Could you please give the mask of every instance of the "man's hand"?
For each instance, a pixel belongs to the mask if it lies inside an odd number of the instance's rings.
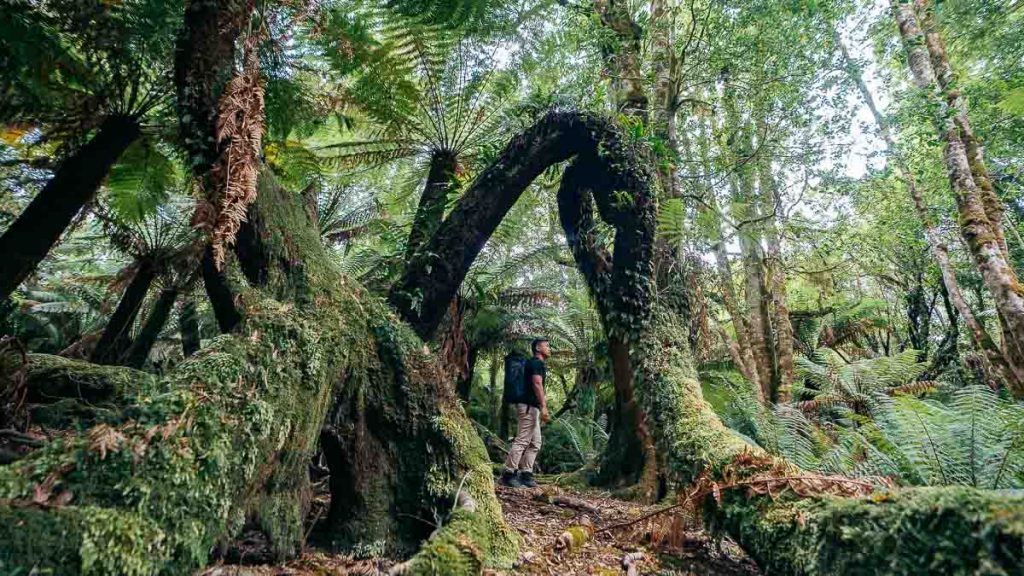
[[[547,423],[551,421],[551,417],[549,412],[546,406],[541,409],[541,415],[540,415],[542,423]]]

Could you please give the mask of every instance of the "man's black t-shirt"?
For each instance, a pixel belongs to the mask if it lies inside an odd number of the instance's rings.
[[[546,376],[546,368],[544,362],[535,357],[527,360],[524,369],[524,377],[525,391],[523,403],[535,407],[540,407],[540,403],[535,393],[533,385],[533,375],[540,375],[543,383]]]

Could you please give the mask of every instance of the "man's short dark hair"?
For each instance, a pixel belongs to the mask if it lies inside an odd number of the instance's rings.
[[[542,343],[550,341],[545,338],[537,338],[532,341],[531,346],[531,352],[535,355],[537,352],[538,346]]]

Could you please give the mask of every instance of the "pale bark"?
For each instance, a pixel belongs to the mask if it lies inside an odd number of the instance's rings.
[[[777,377],[776,396],[778,402],[788,402],[791,397],[791,386],[795,376],[794,360],[793,329],[789,315],[786,297],[786,274],[782,259],[779,229],[780,214],[779,209],[780,201],[776,184],[771,171],[771,163],[765,159],[760,164],[760,187],[761,198],[766,210],[774,210],[773,216],[767,220],[765,231],[766,251],[766,266],[768,271],[769,285],[768,293],[771,300],[771,318],[775,333],[775,354],[777,365]]]
[[[748,328],[747,336],[760,390],[759,396],[765,400],[771,399],[771,384],[773,380],[772,357],[768,344],[771,339],[771,329],[764,294],[764,275],[761,244],[761,215],[758,207],[751,162],[754,146],[750,122],[742,119],[738,108],[735,88],[727,83],[724,100],[726,129],[732,133],[722,150],[735,171],[730,183],[733,215],[737,225],[744,275],[745,316]]]
[[[965,147],[973,180],[978,189],[989,223],[1005,258],[1009,257],[1002,224],[1004,216],[1003,206],[996,194],[984,158],[983,147],[975,136],[967,115],[967,104],[960,90],[955,85],[955,75],[947,56],[944,42],[937,29],[931,4],[926,0],[915,0],[923,24],[925,43],[935,78],[947,104],[955,113],[954,121]]]
[[[994,343],[983,326],[976,318],[960,290],[953,267],[949,259],[948,248],[929,213],[927,205],[917,185],[916,178],[909,166],[903,153],[893,137],[888,121],[878,108],[873,96],[856,64],[850,57],[844,44],[837,34],[835,38],[843,56],[848,72],[855,82],[864,101],[871,112],[883,140],[902,180],[910,196],[923,229],[926,242],[939,268],[943,283],[949,295],[949,299],[967,325],[976,348],[989,354],[994,353],[1001,357],[1003,353],[994,347]],[[1005,367],[1005,360],[999,358],[996,364]]]
[[[712,244],[712,251],[715,261],[715,272],[718,279],[718,290],[736,335],[736,349],[731,351],[735,367],[745,379],[752,384],[753,389],[758,393],[761,389],[748,338],[747,325],[740,312],[729,258],[725,245],[725,236],[722,230],[721,214],[714,191],[706,180],[707,175],[713,172],[709,150],[710,142],[715,127],[711,127],[711,133],[702,130],[699,135],[702,139],[698,149],[685,130],[680,133],[681,142],[687,158],[695,162],[701,175],[698,179],[702,196],[699,208],[702,220],[712,224],[711,229],[707,233]],[[725,346],[730,347],[728,338]]]
[[[1001,228],[1001,207],[994,227],[990,216],[992,207],[986,205],[999,202],[994,196],[986,200],[986,193],[974,178],[977,171],[982,181],[986,179],[981,149],[970,130],[961,96],[951,85],[952,73],[939,36],[931,23],[927,37],[922,31],[909,0],[896,0],[894,10],[916,87],[927,91],[943,112],[952,109],[953,113],[943,113],[939,120],[939,135],[945,143],[944,160],[959,214],[960,230],[977,269],[996,306],[1003,332],[1003,354],[1007,367],[1004,374],[1012,391],[1018,396],[1024,395],[1024,293],[1006,257],[1005,244]],[[926,4],[918,0],[922,8],[927,9]],[[973,172],[971,158],[974,154]]]
[[[676,61],[673,42],[673,22],[667,7],[667,0],[652,0],[650,8],[651,17],[650,34],[653,53],[653,69],[655,80],[652,114],[652,122],[654,134],[663,141],[670,155],[674,156],[677,152],[675,139],[677,108],[677,80],[675,76]],[[661,159],[658,168],[659,178],[665,197],[672,198],[678,196],[673,158]]]

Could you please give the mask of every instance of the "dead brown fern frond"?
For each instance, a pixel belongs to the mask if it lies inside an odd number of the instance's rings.
[[[218,104],[218,115],[216,127],[216,137],[222,152],[213,168],[213,179],[219,189],[208,197],[212,205],[212,226],[209,232],[214,260],[218,268],[223,266],[226,248],[233,244],[235,235],[246,215],[247,207],[255,200],[264,125],[264,90],[255,49],[249,48],[247,52],[246,62],[242,72],[234,77],[227,85]]]
[[[724,492],[739,489],[745,490],[748,496],[766,495],[774,499],[788,494],[803,497],[826,495],[845,497],[856,497],[869,495],[877,490],[895,487],[890,479],[882,477],[851,478],[843,476],[834,476],[802,472],[775,458],[746,452],[738,455],[713,478],[707,471],[697,478],[683,497],[683,505],[700,509],[710,496],[719,504],[722,500]]]

